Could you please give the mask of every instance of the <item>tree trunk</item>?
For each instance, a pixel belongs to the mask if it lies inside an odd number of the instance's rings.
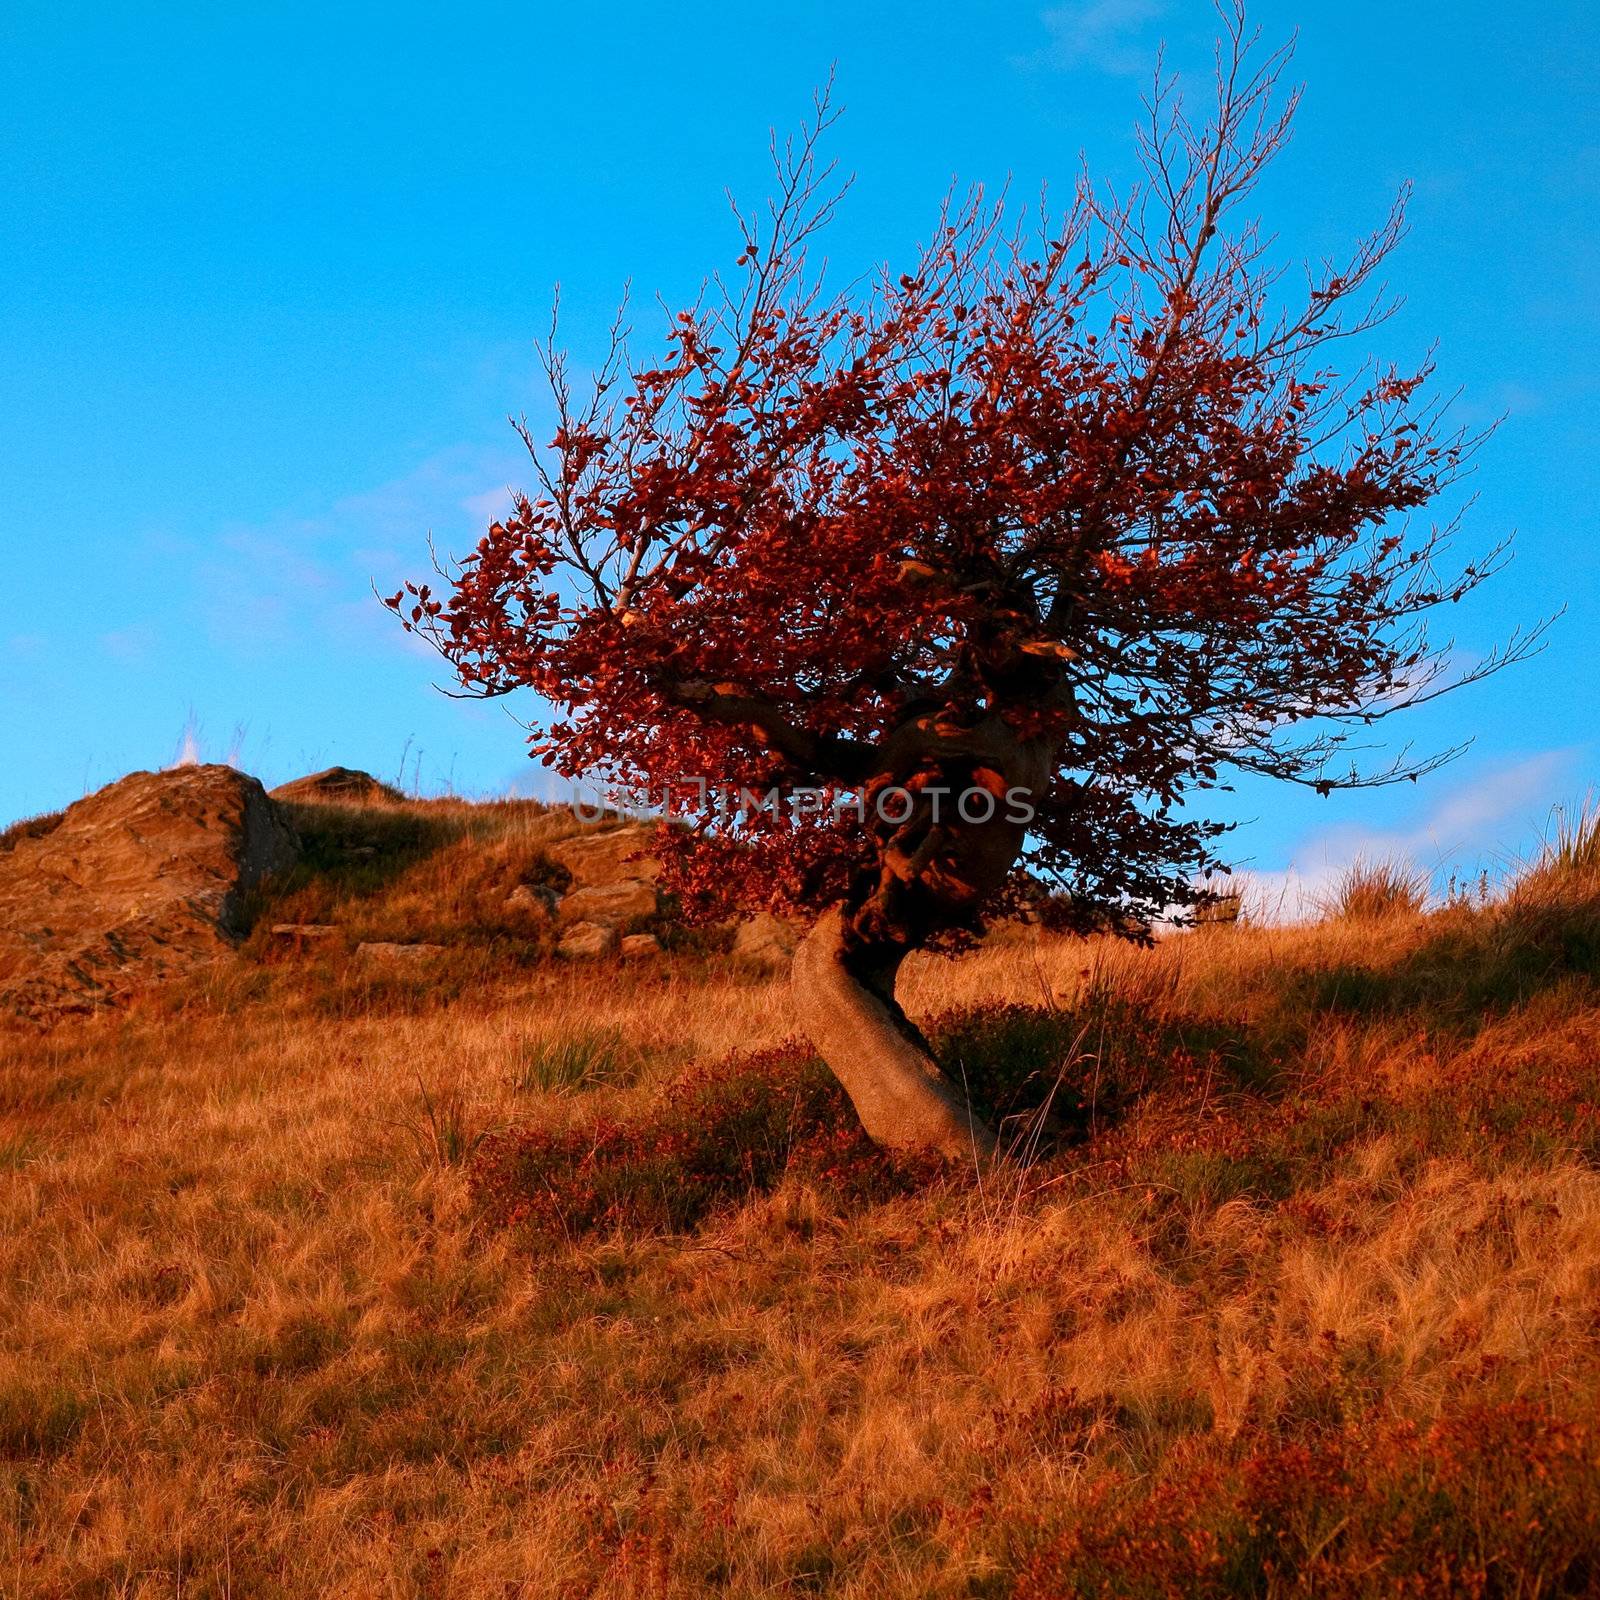
[[[835,908],[825,913],[795,952],[792,988],[800,1021],[823,1058],[845,1088],[868,1135],[881,1146],[897,1150],[941,1153],[949,1158],[987,1162],[996,1153],[993,1132],[974,1114],[961,1088],[941,1071],[923,1040],[894,999],[894,981],[901,957],[897,954],[870,961],[851,953],[842,910]]]
[[[799,1019],[850,1097],[869,1137],[886,1148],[988,1162],[998,1151],[994,1134],[974,1112],[963,1089],[939,1069],[926,1042],[893,997],[896,975],[905,956],[941,931],[977,927],[983,906],[1001,889],[1020,855],[1032,810],[1017,815],[1010,802],[1046,792],[1060,751],[1060,734],[1047,729],[1022,737],[994,707],[964,721],[949,708],[912,717],[886,742],[876,772],[863,791],[869,802],[881,784],[895,786],[910,803],[903,812],[873,808],[868,824],[877,848],[877,861],[852,884],[844,903],[825,913],[795,953],[793,987]],[[982,791],[990,802],[980,820],[966,816],[957,797]],[[1037,706],[1070,706],[1069,692],[1059,684],[1034,696]]]

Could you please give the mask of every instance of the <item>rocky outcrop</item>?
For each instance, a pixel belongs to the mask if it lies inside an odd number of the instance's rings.
[[[626,823],[592,828],[548,846],[548,855],[570,873],[571,885],[553,911],[559,924],[572,930],[559,944],[560,953],[569,956],[606,956],[619,949],[618,940],[576,931],[598,928],[620,936],[620,954],[633,959],[663,953],[659,940],[647,934],[625,934],[629,925],[659,914],[663,908],[657,884],[661,865],[652,852],[655,830],[649,823]],[[764,913],[733,927],[732,955],[743,964],[774,971],[788,968],[803,930],[771,914]]]
[[[332,767],[285,783],[272,790],[271,797],[277,800],[301,803],[332,803],[352,805],[402,802],[404,798],[400,791],[363,771],[340,766]]]
[[[653,883],[659,875],[660,864],[650,852],[655,832],[654,827],[645,824],[630,824],[619,827],[587,830],[548,846],[548,854],[569,872],[573,888],[607,885],[626,880],[636,880]]]
[[[196,765],[157,773],[137,772],[70,806],[55,829],[0,855],[0,1013],[44,1021],[124,1000],[150,985],[185,974],[225,953],[243,932],[246,895],[264,876],[293,864],[299,849],[297,837],[257,780],[223,765]]]
[[[660,863],[649,852],[654,830],[648,825],[630,824],[618,827],[589,830],[550,845],[548,855],[570,874],[570,888],[555,907],[556,920],[573,931],[561,940],[560,953],[570,956],[611,954],[617,947],[618,937],[631,923],[656,915],[660,907],[656,883]],[[608,929],[611,939],[597,939],[586,933],[575,938],[578,928]],[[631,954],[643,954],[642,947],[635,945]]]
[[[602,922],[619,927],[635,919],[653,915],[658,908],[657,894],[653,885],[642,880],[630,879],[615,883],[593,885],[573,890],[562,899],[557,908],[558,919],[564,924],[588,921]]]

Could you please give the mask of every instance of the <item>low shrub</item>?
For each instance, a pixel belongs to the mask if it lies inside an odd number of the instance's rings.
[[[1047,1111],[1057,1133],[1088,1132],[1117,1117],[1134,1100],[1156,1086],[1177,1091],[1209,1081],[1238,1086],[1258,1083],[1268,1072],[1246,1034],[1238,1027],[1177,1012],[1136,1006],[1104,996],[1094,996],[1079,1007],[1052,1009],[1014,1004],[982,1007],[944,1014],[929,1024],[928,1033],[943,1069],[964,1086],[980,1111],[992,1122],[1003,1125]]]
[[[735,1058],[682,1075],[639,1113],[569,1129],[522,1128],[487,1134],[471,1166],[471,1192],[487,1221],[545,1234],[574,1236],[620,1230],[691,1230],[718,1209],[773,1189],[785,1176],[796,1176],[863,1199],[904,1192],[928,1176],[926,1164],[900,1164],[866,1139],[840,1086],[817,1058],[801,1048],[788,1046]]]
[[[1091,1489],[1067,1530],[1045,1541],[1023,1563],[1013,1592],[1017,1600],[1112,1596],[1135,1600],[1296,1592],[1340,1600],[1367,1596],[1593,1594],[1600,1581],[1600,1440],[1591,1424],[1570,1422],[1531,1401],[1462,1407],[1424,1430],[1401,1421],[1360,1422],[1300,1439],[1260,1441],[1233,1462],[1218,1462],[1201,1446],[1195,1460],[1178,1457],[1156,1478],[1113,1474]]]
[[[965,1172],[961,1165],[893,1157],[868,1141],[840,1084],[808,1048],[792,1044],[694,1070],[674,1080],[636,1111],[569,1128],[520,1127],[487,1134],[471,1163],[473,1193],[488,1222],[553,1234],[581,1235],[618,1229],[687,1230],[718,1209],[769,1191],[787,1176],[818,1184],[848,1201],[866,1202],[905,1192],[940,1172]],[[1130,1100],[1154,1085],[1182,1093],[1223,1073],[1239,1077],[1248,1056],[1238,1035],[1218,1025],[1096,1004],[1080,1012],[1007,1005],[949,1014],[930,1024],[929,1037],[940,1062],[1015,1150],[1032,1159],[1111,1121]],[[582,1036],[538,1051],[518,1083],[537,1088],[581,1087],[604,1079],[618,1064],[601,1037]]]
[[[59,811],[23,818],[0,829],[0,855],[12,852],[23,842],[45,837],[54,832],[63,822],[65,813]]]
[[[1086,1086],[1078,1081],[1086,1061],[1084,1021],[1074,1013],[1011,1004],[946,1013],[935,1019],[926,1030],[944,1072],[964,1087],[980,1113],[993,1123],[1049,1108],[1059,1118],[1084,1112]]]

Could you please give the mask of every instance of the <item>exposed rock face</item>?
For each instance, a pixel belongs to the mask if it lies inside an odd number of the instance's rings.
[[[761,913],[736,929],[732,951],[735,958],[748,964],[774,969],[786,967],[790,963],[800,938],[799,932],[790,924],[768,913]]]
[[[552,844],[547,853],[569,871],[574,888],[614,884],[626,880],[654,882],[659,874],[659,863],[651,854],[639,855],[650,850],[655,829],[648,825],[631,824],[603,831],[598,828]]]
[[[545,886],[523,883],[512,890],[503,903],[503,910],[513,915],[543,920],[553,916],[559,898],[554,890]]]
[[[619,936],[615,927],[593,922],[581,922],[570,928],[557,947],[557,953],[564,958],[590,959],[610,955],[618,949]]]
[[[655,884],[660,863],[648,853],[655,829],[645,824],[628,824],[620,827],[596,828],[550,845],[548,855],[570,873],[571,887],[554,908],[557,922],[575,929],[558,946],[563,955],[605,955],[616,949],[620,931],[631,921],[656,914],[660,904]],[[611,939],[574,938],[579,928],[606,929]],[[641,955],[643,948],[635,945],[630,954]]]
[[[598,884],[575,889],[562,899],[557,909],[559,919],[564,924],[580,922],[603,922],[616,927],[638,917],[654,915],[658,907],[657,892],[651,883],[636,878],[618,882]]]
[[[662,945],[654,934],[642,933],[622,937],[620,944],[620,953],[624,959],[639,959],[656,957],[662,953]]]
[[[404,798],[399,791],[361,770],[336,766],[284,783],[270,792],[273,799],[297,802],[359,804],[378,802],[399,802]]]
[[[392,966],[406,966],[429,960],[441,954],[445,947],[435,943],[411,943],[380,941],[367,941],[357,945],[355,955],[358,960],[371,965]]]
[[[182,975],[222,954],[242,932],[245,894],[264,876],[294,863],[299,842],[258,780],[221,765],[205,765],[133,774],[70,806],[56,829],[0,856],[0,1012],[45,1021],[120,1001],[151,984]]]

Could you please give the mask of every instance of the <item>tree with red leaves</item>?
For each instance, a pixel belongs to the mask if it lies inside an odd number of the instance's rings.
[[[521,427],[541,484],[446,574],[446,591],[413,584],[387,602],[438,647],[470,694],[531,689],[555,710],[535,736],[547,765],[646,794],[662,809],[667,881],[699,915],[777,906],[815,919],[794,966],[800,1015],[875,1139],[891,1147],[987,1153],[993,1140],[894,1000],[895,974],[909,951],[965,936],[1039,880],[1058,886],[1074,927],[1138,930],[1197,901],[1221,829],[1179,806],[1233,769],[1331,789],[1417,778],[1454,752],[1366,771],[1345,763],[1355,731],[1525,654],[1526,635],[1453,682],[1423,629],[1427,613],[1472,589],[1499,565],[1503,548],[1446,576],[1439,563],[1455,523],[1416,532],[1396,521],[1456,481],[1478,439],[1447,429],[1422,369],[1333,368],[1336,343],[1372,329],[1389,313],[1375,275],[1402,232],[1399,203],[1382,228],[1291,296],[1240,208],[1288,137],[1296,96],[1276,93],[1286,54],[1262,56],[1236,13],[1219,50],[1215,105],[1196,123],[1159,73],[1138,140],[1146,182],[1121,201],[1081,180],[1065,215],[1013,219],[979,192],[949,200],[910,270],[830,294],[809,250],[844,195],[817,147],[835,117],[825,94],[802,137],[774,149],[777,189],[763,215],[735,214],[744,238],[736,269],[673,319],[656,361],[632,361],[621,319],[586,399],[577,399],[553,337],[544,354],[559,425],[545,450]]]

